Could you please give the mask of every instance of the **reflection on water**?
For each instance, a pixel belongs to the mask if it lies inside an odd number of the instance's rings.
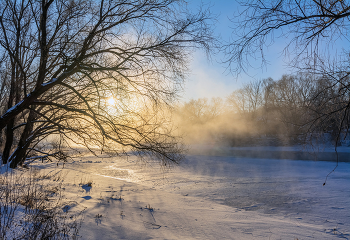
[[[141,181],[140,180],[134,172],[134,170],[130,169],[120,168],[115,164],[114,164],[101,168],[103,169],[96,169],[96,171],[94,174],[105,177],[121,180],[129,182],[133,182],[137,183]]]

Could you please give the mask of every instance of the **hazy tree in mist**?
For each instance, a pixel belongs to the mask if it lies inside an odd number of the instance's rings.
[[[318,104],[309,105],[314,117],[307,122],[310,131],[318,131],[333,123],[333,128],[337,128],[337,139],[342,131],[348,133],[349,123],[350,101],[349,95],[350,89],[350,84],[348,80],[350,73],[350,60],[348,47],[334,56],[327,54],[332,50],[332,46],[340,41],[344,41],[344,47],[349,46],[350,10],[350,0],[304,0],[296,1],[292,0],[256,1],[240,1],[240,3],[245,9],[232,19],[235,29],[234,41],[226,45],[227,60],[232,72],[239,73],[243,71],[248,71],[251,59],[261,58],[263,64],[266,64],[264,52],[267,47],[273,47],[274,40],[278,38],[288,39],[285,49],[285,53],[293,58],[290,63],[297,71],[311,74],[314,80],[325,78],[329,81],[329,85],[318,84],[318,91],[311,100]],[[329,88],[335,89],[335,94],[329,94]],[[294,96],[281,96],[286,101]]]
[[[204,124],[210,121],[214,120],[222,114],[224,110],[224,103],[221,97],[215,97],[209,100],[206,98],[192,99],[188,102],[185,102],[182,106],[178,106],[177,112],[185,122],[187,122],[190,124]]]
[[[310,122],[314,122],[319,116],[315,110],[329,112],[346,102],[348,95],[339,94],[338,85],[332,85],[332,80],[323,76],[316,77],[308,73],[299,73],[295,75],[284,75],[279,79],[275,80],[269,78],[245,84],[239,89],[231,93],[224,102],[220,97],[209,100],[205,98],[193,99],[177,107],[177,114],[180,130],[193,140],[189,142],[218,142],[234,146],[257,145],[289,145],[306,143],[310,136],[310,131],[315,131],[327,137],[329,132],[335,144],[339,128],[341,113],[333,114],[330,119],[319,124],[304,124]]]
[[[321,77],[315,87],[315,91],[311,99],[310,115],[312,116],[310,122],[313,123],[309,127],[311,131],[320,132],[327,132],[331,134],[331,137],[336,146],[341,144],[341,140],[346,138],[349,132],[350,122],[350,113],[349,109],[350,105],[350,75],[347,73],[334,73],[330,74],[329,72]]]
[[[228,96],[226,101],[229,108],[233,113],[237,113],[241,115],[242,116],[248,111],[247,107],[249,103],[248,104],[248,99],[244,90],[245,89],[238,89],[233,92]]]
[[[213,40],[209,24],[211,20],[208,11],[200,11],[194,14],[187,11],[185,1],[177,0],[99,0],[2,0],[0,4],[0,120],[2,155],[2,163],[10,162],[10,167],[15,167],[29,159],[49,159],[53,157],[64,160],[68,157],[61,151],[60,143],[70,141],[84,146],[91,150],[125,153],[131,151],[142,154],[147,153],[155,156],[164,161],[178,161],[181,157],[181,148],[177,138],[173,136],[165,117],[159,113],[160,107],[169,103],[176,98],[177,89],[184,79],[189,55],[194,48],[203,48],[209,52]],[[58,151],[42,150],[39,145],[50,135],[59,136]]]
[[[196,144],[201,143],[210,142],[214,142],[219,132],[217,128],[222,128],[222,117],[226,112],[225,103],[221,97],[215,97],[210,99],[205,98],[193,99],[189,101],[179,105],[175,107],[175,111],[174,120],[178,128],[180,135],[183,136],[186,143]]]
[[[307,74],[300,74],[296,75],[284,75],[276,81],[270,78],[244,84],[242,88],[235,91],[227,97],[227,110],[232,113],[231,117],[237,119],[241,118],[247,126],[252,126],[249,134],[256,137],[272,137],[277,139],[282,137],[285,142],[293,142],[293,137],[297,141],[300,136],[303,132],[300,122],[306,121],[305,117],[309,114],[307,109],[305,109],[305,105],[310,99],[313,92],[308,83],[312,80]]]
[[[247,84],[244,85],[243,88],[239,89],[235,91],[228,97],[227,102],[232,108],[236,110],[233,110],[242,114],[245,113],[251,113],[256,112],[257,109],[261,106],[262,102],[262,84],[261,80],[256,82],[251,82]]]

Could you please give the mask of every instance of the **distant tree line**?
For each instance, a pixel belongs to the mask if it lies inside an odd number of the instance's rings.
[[[269,78],[258,81],[247,83],[224,99],[220,98],[214,98],[210,100],[203,98],[187,102],[178,107],[178,120],[181,132],[187,136],[188,141],[224,142],[232,146],[259,145],[281,145],[300,144],[317,139],[324,141],[330,141],[334,144],[340,145],[347,136],[350,124],[350,116],[348,112],[350,93],[347,87],[350,83],[349,75],[338,76],[334,77],[323,75],[317,76],[305,73],[300,73],[296,75],[283,75],[280,79],[276,80]]]

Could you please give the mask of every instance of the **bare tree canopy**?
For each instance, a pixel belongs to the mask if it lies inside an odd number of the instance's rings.
[[[237,73],[248,70],[251,59],[262,59],[262,64],[266,63],[265,52],[268,47],[273,47],[274,41],[278,38],[282,38],[287,41],[284,50],[287,57],[291,58],[290,65],[296,72],[304,72],[313,76],[314,81],[319,81],[317,92],[304,101],[306,106],[312,106],[311,110],[313,118],[309,121],[304,123],[309,126],[311,132],[337,127],[337,136],[336,147],[341,133],[345,132],[345,138],[349,131],[350,122],[349,118],[350,112],[350,53],[349,49],[350,43],[350,1],[344,0],[281,0],[269,1],[260,0],[256,1],[240,1],[241,6],[245,9],[238,16],[232,19],[235,25],[234,40],[224,47],[228,57],[226,61],[229,65],[232,72]],[[343,48],[341,49],[335,44],[342,44]],[[335,52],[332,47],[337,48]]]
[[[234,29],[234,41],[224,46],[228,55],[227,63],[229,63],[233,72],[238,71],[247,70],[250,58],[261,58],[264,63],[265,57],[264,52],[268,46],[272,46],[276,38],[282,38],[289,41],[285,47],[286,54],[294,56],[293,66],[299,66],[306,63],[314,64],[316,60],[325,61],[325,59],[320,59],[320,55],[326,54],[326,50],[330,50],[330,46],[336,41],[340,39],[346,42],[344,46],[348,45],[349,41],[350,19],[350,2],[345,0],[274,0],[272,1],[259,0],[255,1],[239,1],[244,10],[237,16],[232,19]],[[343,53],[337,53],[348,59],[349,49],[345,49]]]
[[[64,160],[65,156],[60,152],[44,151],[39,149],[40,142],[52,134],[60,137],[60,141],[69,140],[89,148],[124,153],[128,151],[152,154],[165,161],[177,161],[182,157],[178,140],[172,135],[170,126],[163,115],[158,112],[160,106],[168,104],[176,97],[177,91],[185,77],[190,53],[194,48],[203,48],[209,52],[213,42],[208,11],[189,12],[184,1],[178,0],[38,0],[5,0],[0,2],[0,97],[1,105],[0,114],[1,144],[3,148],[2,163],[11,162],[11,167],[15,167],[28,159],[57,157]]]

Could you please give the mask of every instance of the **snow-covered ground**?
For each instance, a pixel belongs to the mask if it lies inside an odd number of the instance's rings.
[[[87,155],[71,163],[66,163],[64,167],[54,164],[45,166],[44,171],[60,171],[65,177],[64,197],[67,204],[64,209],[72,212],[84,210],[84,217],[80,231],[81,239],[288,239],[350,239],[350,163],[341,162],[336,170],[328,177],[325,187],[323,184],[327,175],[335,166],[335,162],[315,161],[303,161],[279,159],[238,158],[230,156],[213,156],[191,155],[179,165],[171,168],[163,167],[151,160],[143,162],[134,157],[124,158],[99,158]],[[39,168],[44,165],[38,163]],[[87,183],[92,183],[90,188]]]

